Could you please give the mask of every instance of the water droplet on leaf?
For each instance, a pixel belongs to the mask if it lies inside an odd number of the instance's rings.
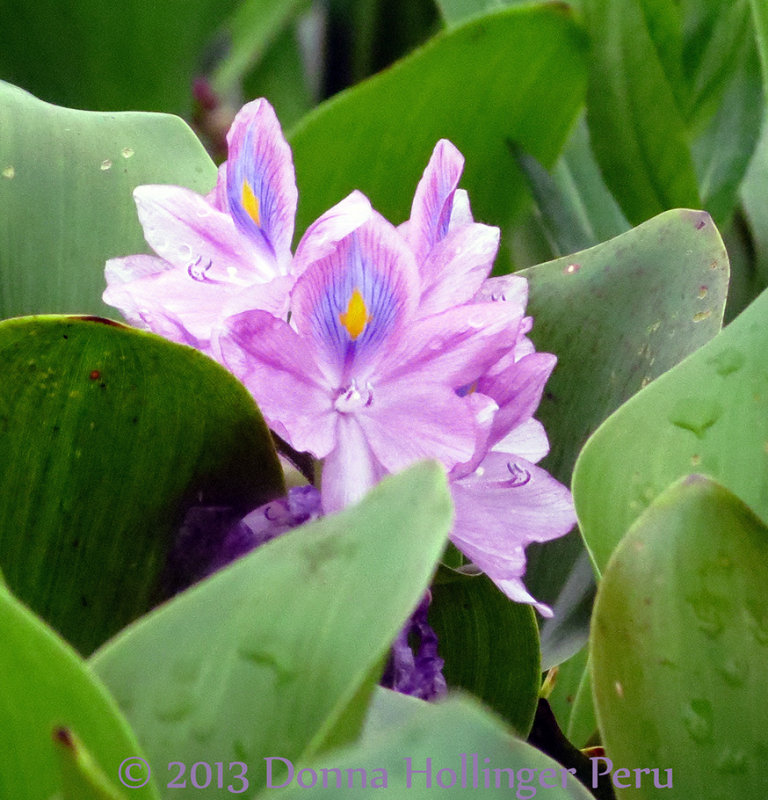
[[[706,431],[717,422],[722,413],[722,408],[718,402],[709,399],[685,398],[676,403],[669,417],[669,421],[676,426],[692,432],[701,439]]]
[[[744,365],[745,357],[741,351],[731,348],[722,351],[716,356],[708,360],[708,363],[714,365],[717,374],[723,377],[726,377],[738,371]]]
[[[693,699],[688,703],[684,704],[682,710],[682,715],[684,724],[689,734],[694,741],[701,743],[710,741],[712,736],[712,719],[713,715],[711,703],[703,699]]]

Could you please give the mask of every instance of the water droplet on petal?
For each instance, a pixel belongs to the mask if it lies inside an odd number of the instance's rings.
[[[713,723],[712,724],[713,714],[712,707],[709,701],[702,699],[694,699],[682,706],[682,716],[685,727],[692,739],[697,742],[704,743],[711,740]]]

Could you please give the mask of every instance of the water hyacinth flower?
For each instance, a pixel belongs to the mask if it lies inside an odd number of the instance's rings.
[[[108,286],[103,296],[105,302],[118,308],[130,323],[211,354],[212,333],[221,319],[244,309],[261,308],[282,317],[287,313],[290,289],[305,264],[319,256],[331,243],[359,224],[370,213],[367,199],[355,192],[311,225],[311,248],[302,239],[293,258],[291,248],[298,195],[291,153],[271,105],[259,98],[240,109],[227,135],[228,159],[219,169],[216,187],[205,197],[183,187],[160,185],[138,186],[133,193],[146,240],[156,256],[140,254],[108,260],[105,271]]]
[[[308,266],[297,281],[292,294],[291,325],[263,311],[247,311],[227,319],[218,343],[224,362],[252,392],[270,425],[298,451],[307,451],[323,461],[321,486],[324,512],[329,513],[357,500],[385,474],[400,471],[421,458],[436,458],[450,469],[473,458],[485,418],[497,404],[488,397],[461,396],[456,390],[477,380],[516,344],[522,319],[519,309],[491,302],[457,306],[424,318],[417,313],[421,290],[417,263],[411,250],[393,226],[374,212],[367,222],[338,242],[332,252]]]

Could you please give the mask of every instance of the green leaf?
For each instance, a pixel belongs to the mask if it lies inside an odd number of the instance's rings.
[[[73,650],[4,588],[0,587],[0,675],[0,717],[3,721],[3,746],[0,750],[0,796],[20,800],[40,800],[62,790],[64,800],[85,800],[86,794],[73,795],[71,791],[78,781],[98,787],[104,777],[116,783],[121,763],[128,757],[141,758],[143,753],[112,698]],[[141,800],[158,800],[159,795],[153,783],[131,791],[131,797]],[[60,754],[64,737],[73,744],[78,739],[79,751],[71,754],[80,761],[80,767],[72,763],[72,757]],[[95,794],[99,798],[113,798],[108,794]]]
[[[553,690],[548,700],[562,730],[569,741],[578,748],[584,748],[589,744],[597,730],[597,726],[592,696],[590,675],[588,661],[588,650],[585,646],[564,663],[558,666]]]
[[[504,9],[437,35],[420,49],[386,71],[329,100],[309,114],[290,134],[301,192],[299,230],[356,187],[366,193],[380,212],[396,223],[409,215],[413,192],[436,142],[442,137],[450,139],[467,157],[464,186],[469,190],[475,216],[485,222],[506,224],[525,203],[524,183],[508,144],[514,142],[546,166],[551,166],[561,148],[584,98],[584,39],[563,6],[547,5]]]
[[[121,0],[119,8],[96,0],[68,0],[65,6],[54,0],[38,0],[34,5],[20,5],[4,17],[4,42],[0,54],[0,76],[51,102],[72,107],[108,111],[130,109],[188,114],[191,108],[192,84],[201,67],[201,53],[211,34],[235,5],[235,0],[169,0],[150,4],[142,0]]]
[[[250,395],[234,377],[202,354],[146,333],[98,318],[37,317],[0,322],[0,565],[10,588],[83,652],[89,652],[157,601],[164,564],[186,506],[193,504],[230,506],[242,513],[282,492],[282,476],[269,433]]]
[[[746,800],[763,800],[766,788],[764,767],[768,749],[765,731],[768,629],[768,529],[739,499],[707,477],[688,476],[658,497],[634,524],[611,558],[603,577],[595,607],[591,653],[597,713],[605,747],[616,768],[659,768],[659,783],[674,784],[675,796],[710,800],[733,796]],[[670,791],[654,788],[652,775],[628,774],[621,781],[634,787],[636,776],[642,779],[642,789],[617,790],[617,798],[665,798]]]
[[[437,5],[444,20],[447,25],[456,25],[471,17],[495,11],[504,6],[512,6],[526,1],[524,0],[436,0]]]
[[[60,726],[55,729],[53,737],[60,769],[61,783],[61,800],[119,800],[123,797],[104,773],[89,751],[74,733],[65,727]]]
[[[227,39],[229,44],[226,54],[217,64],[212,74],[211,83],[215,91],[226,96],[237,94],[246,75],[258,65],[279,36],[297,16],[309,6],[309,0],[241,0],[221,29],[220,35]]]
[[[760,0],[750,0],[757,44],[763,72],[763,81],[765,86],[768,86],[768,7]]]
[[[520,272],[531,282],[528,312],[535,318],[531,336],[538,350],[555,353],[559,359],[536,415],[547,431],[552,450],[542,465],[568,485],[573,465],[584,442],[604,419],[639,390],[712,338],[720,328],[728,283],[728,261],[720,236],[706,213],[675,209],[592,249]],[[542,547],[531,546],[526,584],[533,595],[545,602],[554,602],[581,548],[575,536]],[[615,453],[626,469],[632,468],[625,450]],[[608,506],[612,514],[615,507],[613,500]],[[637,436],[636,426],[627,433]]]
[[[697,185],[686,126],[652,36],[655,32],[653,5],[648,16],[642,0],[584,0],[585,17],[592,42],[588,96],[588,120],[593,148],[608,185],[631,222],[638,223],[667,209],[678,207],[700,207]]]
[[[383,786],[398,796],[422,800],[436,796],[444,798],[466,797],[468,792],[489,798],[532,797],[540,788],[548,800],[592,800],[592,795],[559,764],[527,744],[511,737],[497,719],[482,709],[471,698],[458,696],[437,704],[422,703],[419,709],[408,709],[401,724],[384,729],[353,747],[337,751],[310,766],[305,762],[291,761],[295,771],[289,787],[279,798],[335,799],[352,788],[356,800],[379,797]],[[288,774],[273,775],[273,787],[288,780]],[[313,776],[309,771],[302,773],[303,789],[298,774],[303,767],[315,772],[316,784],[309,788]],[[268,788],[259,797],[266,800],[275,793]],[[396,714],[402,709],[402,703],[393,697]],[[323,769],[329,770],[323,787]],[[381,697],[379,702],[387,702],[389,698]]]
[[[603,570],[610,555],[629,526],[672,481],[693,471],[702,471],[718,480],[768,522],[768,494],[766,487],[766,444],[768,440],[768,383],[765,370],[765,354],[768,347],[768,331],[764,322],[768,313],[768,293],[764,293],[712,341],[633,398],[606,421],[585,446],[574,471],[573,489],[577,512],[588,547],[598,569]]]
[[[424,591],[449,532],[452,509],[443,471],[436,464],[423,464],[384,480],[357,506],[285,534],[155,610],[104,647],[91,659],[94,668],[116,695],[149,752],[154,770],[164,770],[169,761],[241,761],[249,765],[248,778],[252,790],[265,785],[264,755],[277,754],[289,759],[305,758],[340,737],[333,735],[341,719],[350,719],[350,703],[356,698],[361,706],[361,688],[372,687],[374,666],[381,666],[389,645]]]
[[[480,699],[504,718],[520,736],[527,736],[532,724],[538,700],[540,679],[540,662],[538,632],[534,612],[531,606],[513,603],[485,576],[455,577],[451,580],[433,585],[429,620],[439,639],[439,656],[445,660],[443,672],[449,687],[465,689]]]
[[[214,184],[217,170],[194,135],[180,119],[162,115],[131,113],[101,114],[51,106],[14,87],[0,82],[0,305],[0,317],[52,312],[105,314],[113,312],[100,301],[105,286],[104,263],[111,257],[147,251],[131,192],[136,185],[150,183],[171,183],[206,193]]]

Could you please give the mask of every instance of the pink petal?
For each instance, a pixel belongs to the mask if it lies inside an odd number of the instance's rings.
[[[393,378],[409,374],[419,374],[422,379],[450,385],[455,389],[471,384],[514,347],[517,340],[521,318],[518,308],[499,303],[472,303],[451,309],[413,323],[402,335],[381,368]]]
[[[532,418],[514,428],[505,436],[493,445],[493,450],[509,454],[514,453],[518,457],[535,464],[547,455],[549,451],[549,441],[543,425],[538,421]]]
[[[481,378],[478,383],[478,391],[493,398],[499,406],[499,411],[495,417],[490,438],[492,445],[532,417],[538,407],[547,381],[557,361],[554,355],[547,353],[532,353],[510,364],[502,373]]]
[[[298,278],[310,264],[331,254],[339,242],[370,219],[372,215],[372,209],[368,198],[358,190],[353,192],[326,212],[308,227],[297,247],[290,271]]]
[[[418,264],[423,263],[430,251],[447,233],[450,223],[454,195],[463,170],[464,158],[450,141],[443,139],[436,144],[429,162],[418,184],[414,197],[407,234],[409,243],[414,251]]]
[[[278,274],[274,260],[264,249],[258,247],[238,232],[231,217],[215,209],[201,196],[182,187],[159,185],[146,185],[135,188],[134,195],[146,241],[158,255],[196,280],[209,282],[218,281],[242,285],[270,280]]]
[[[454,194],[453,200],[453,204],[449,226],[449,230],[453,230],[461,226],[473,223],[474,219],[471,211],[468,193],[462,189],[457,189]]]
[[[521,582],[525,567],[524,548],[532,542],[547,541],[567,534],[576,521],[570,492],[546,472],[533,464],[510,454],[491,452],[474,474],[451,483],[456,515],[452,537],[453,542],[510,597],[527,602],[531,601]]]
[[[228,151],[226,186],[229,210],[241,231],[270,249],[282,271],[286,271],[291,257],[290,253],[298,196],[291,152],[272,107],[263,97],[246,104],[237,115],[227,135]],[[243,198],[249,193],[256,199],[258,209],[248,208]]]
[[[143,255],[108,260],[105,270],[108,286],[103,295],[104,302],[117,307],[128,321],[137,327],[149,330],[173,341],[208,352],[212,328],[218,320],[218,312],[227,299],[228,286],[213,284],[209,285],[190,280],[186,274],[160,258]]]
[[[528,281],[521,275],[506,275],[504,276],[490,278],[484,282],[475,298],[477,302],[493,301],[516,305],[524,310],[527,306],[528,296]]]
[[[500,232],[498,228],[472,223],[451,231],[433,247],[421,267],[422,295],[418,312],[422,316],[438,313],[450,307],[468,302],[477,294],[490,272],[498,250]]]
[[[381,353],[387,353],[388,342],[413,315],[418,296],[418,275],[412,253],[391,224],[373,211],[369,220],[334,245],[332,251],[307,267],[297,282],[292,295],[292,322],[300,334],[312,340],[321,362],[321,367],[331,381],[340,386],[376,362]],[[356,293],[364,305],[366,322],[360,331],[353,335],[342,322]]]
[[[310,452],[317,458],[324,458],[335,446],[337,414],[333,407],[333,395],[316,365],[312,351],[288,324],[264,311],[253,311],[239,314],[224,321],[222,332],[218,339],[217,345],[224,363],[248,388],[271,427],[297,450]]]
[[[335,512],[361,499],[363,495],[379,481],[386,472],[375,456],[357,420],[353,416],[339,415],[337,434],[338,444],[324,460],[322,470],[322,485],[321,489],[323,510],[326,514]]]
[[[357,417],[373,452],[384,467],[390,472],[397,472],[421,459],[432,458],[439,460],[450,470],[455,464],[468,461],[474,454],[477,437],[477,426],[473,404],[443,385],[426,382],[418,375],[374,386],[370,406],[358,412]]]

